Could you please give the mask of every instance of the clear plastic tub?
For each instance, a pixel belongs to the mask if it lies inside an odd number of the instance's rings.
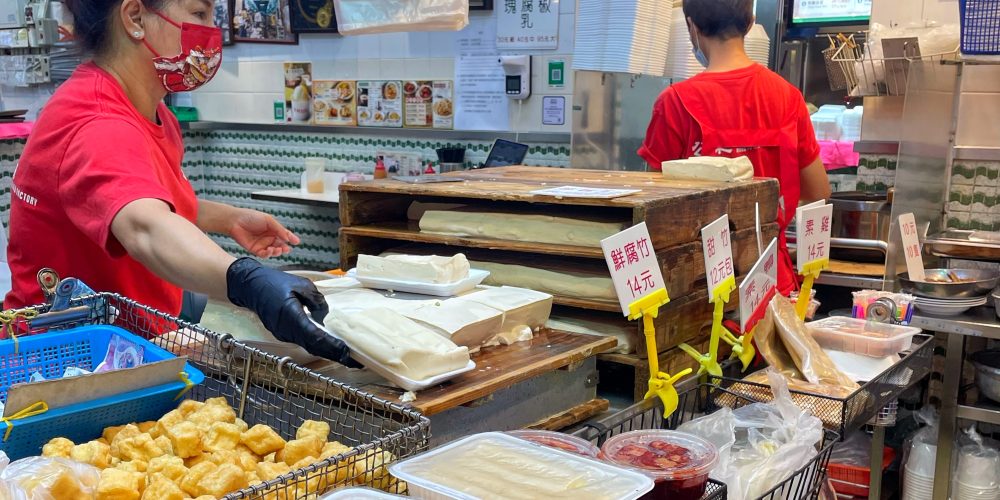
[[[910,349],[913,336],[921,332],[919,328],[881,323],[874,323],[859,319],[843,317],[831,317],[822,320],[806,323],[814,338],[823,348],[881,358],[896,354]]]
[[[354,488],[348,488],[340,489],[319,498],[319,500],[379,500],[405,498],[401,496],[391,494],[378,490],[367,488],[356,487]]]
[[[534,430],[527,430],[521,430],[509,431],[507,434],[545,446],[580,455],[595,458],[598,456],[600,449],[590,442],[578,437],[554,431]]]
[[[390,466],[390,473],[399,480],[407,483],[410,496],[427,500],[450,499],[466,500],[481,499],[526,499],[535,498],[558,499],[575,499],[592,498],[634,500],[653,489],[653,481],[646,475],[599,461],[544,446],[502,433],[492,432],[469,436]]]
[[[601,458],[614,464],[639,470],[653,478],[656,484],[653,490],[646,498],[655,499],[686,500],[698,500],[703,496],[708,480],[709,473],[718,461],[718,451],[712,443],[691,434],[667,430],[639,430],[613,436],[601,447]]]

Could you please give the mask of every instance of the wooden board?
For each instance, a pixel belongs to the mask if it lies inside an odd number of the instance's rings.
[[[581,216],[599,213],[609,217],[614,213],[629,214],[628,221],[634,223],[645,221],[649,227],[654,246],[657,250],[697,240],[701,227],[727,212],[734,230],[754,227],[754,202],[760,202],[761,221],[773,221],[777,217],[778,183],[771,178],[738,183],[696,182],[667,181],[659,173],[593,171],[539,167],[504,167],[445,174],[452,177],[461,178],[464,182],[429,184],[411,184],[393,180],[362,181],[341,184],[341,221],[344,226],[351,227],[394,220],[404,221],[406,208],[412,200],[457,202],[514,212],[535,211],[544,206],[577,207]],[[604,188],[641,189],[640,193],[610,200],[600,199],[558,198],[534,195],[531,191],[559,185],[595,186]]]
[[[471,357],[478,364],[476,369],[441,385],[418,392],[416,400],[405,404],[429,416],[469,403],[526,380],[577,362],[611,349],[616,343],[616,339],[576,334],[542,328],[531,341],[482,349]],[[402,390],[377,385],[361,386],[362,389],[391,401],[398,401]]]
[[[877,277],[884,277],[885,273],[885,267],[884,263],[859,263],[835,260],[831,260],[829,272],[838,274],[855,275]]]

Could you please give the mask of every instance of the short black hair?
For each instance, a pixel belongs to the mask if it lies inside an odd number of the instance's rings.
[[[113,14],[123,0],[63,0],[73,15],[74,21],[74,37],[77,42],[86,51],[99,54],[107,49],[110,42],[110,36]],[[142,0],[143,4],[152,9],[159,9],[168,0]]]
[[[683,11],[686,18],[690,18],[693,23],[704,36],[726,40],[737,37],[744,37],[751,27],[753,20],[753,0],[683,0]]]

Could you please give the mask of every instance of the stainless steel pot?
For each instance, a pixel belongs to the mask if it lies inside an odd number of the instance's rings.
[[[970,357],[976,369],[976,383],[980,390],[981,394],[994,401],[1000,402],[1000,350],[994,350],[979,351]]]
[[[888,241],[891,213],[891,205],[887,193],[869,193],[853,191],[834,193],[829,200],[833,207],[833,221],[831,237],[857,240]],[[874,250],[847,249],[834,247],[831,251],[831,256],[837,259],[868,262],[883,262],[885,257],[884,253]]]

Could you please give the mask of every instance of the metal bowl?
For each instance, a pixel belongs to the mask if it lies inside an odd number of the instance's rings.
[[[997,317],[1000,318],[1000,288],[993,290],[991,298],[992,299]]]
[[[946,299],[957,298],[977,298],[989,295],[992,289],[996,288],[1000,279],[1000,271],[992,270],[968,269],[929,269],[925,271],[927,277],[936,276],[946,277],[948,272],[952,272],[961,279],[970,280],[961,282],[935,282],[910,280],[907,273],[897,274],[897,279],[901,284],[903,291],[922,297]]]
[[[976,369],[976,383],[981,393],[988,398],[994,401],[1000,402],[1000,350],[994,349],[992,350],[985,350],[976,353],[969,357]]]

